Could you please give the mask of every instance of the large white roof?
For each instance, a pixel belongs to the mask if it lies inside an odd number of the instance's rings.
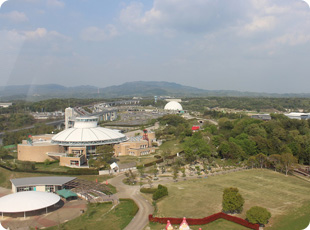
[[[21,178],[11,179],[12,184],[16,187],[27,186],[48,185],[57,185],[62,186],[62,185],[75,179],[77,178],[75,177],[59,177],[55,176],[53,177],[31,177]]]
[[[170,101],[172,102],[167,103],[164,108],[166,110],[177,110],[179,111],[183,110],[183,109],[180,103],[179,103],[175,101]]]
[[[97,122],[96,118],[92,117],[86,118],[77,118],[74,127],[65,130],[55,135],[52,139],[52,143],[56,143],[60,145],[68,146],[87,146],[107,144],[117,143],[129,140],[125,135],[117,131],[101,127],[97,127]]]
[[[11,194],[0,198],[0,212],[7,213],[15,213],[32,211],[41,209],[52,206],[58,202],[59,202],[60,198],[58,195],[51,193],[46,192],[30,191],[26,191],[24,192],[20,192]]]

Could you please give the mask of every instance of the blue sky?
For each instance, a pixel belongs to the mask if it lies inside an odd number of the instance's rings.
[[[42,84],[54,83],[67,86],[90,85],[101,87],[121,84],[125,82],[142,80],[149,81],[168,81],[209,90],[230,90],[285,93],[310,93],[310,7],[301,0],[151,0],[137,1],[99,0],[7,0],[0,9],[0,67],[1,85]]]

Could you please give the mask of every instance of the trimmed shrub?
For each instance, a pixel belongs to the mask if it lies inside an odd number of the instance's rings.
[[[271,217],[271,213],[265,208],[257,206],[252,206],[246,213],[246,218],[250,223],[264,225],[268,223],[268,221]]]
[[[244,202],[244,199],[239,192],[238,188],[236,188],[230,187],[232,188],[228,188],[224,189],[223,195],[223,199],[222,204],[223,212],[228,213],[239,213],[242,211]]]
[[[168,191],[167,187],[164,186],[159,184],[157,189],[153,195],[153,200],[157,200],[163,197],[168,195]]]

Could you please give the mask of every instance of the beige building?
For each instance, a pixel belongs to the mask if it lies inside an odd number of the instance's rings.
[[[149,133],[146,135],[133,137],[126,142],[121,143],[114,145],[115,155],[118,156],[123,156],[127,155],[134,156],[141,156],[150,154],[155,152],[155,147],[152,146],[152,143],[156,141],[155,134],[156,133]]]

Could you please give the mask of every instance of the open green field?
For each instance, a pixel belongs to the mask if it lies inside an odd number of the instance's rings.
[[[220,219],[205,225],[194,225],[190,226],[192,230],[197,230],[200,228],[210,230],[249,230],[249,228],[247,228],[238,224],[222,219]],[[165,229],[165,225],[155,223],[151,223],[148,225],[151,229],[152,230],[161,230]],[[172,226],[176,226],[178,227],[180,226],[174,225]]]
[[[123,229],[127,226],[134,216],[138,210],[137,205],[133,201],[128,199],[123,199],[125,200],[121,200],[119,205],[115,207],[112,211],[108,211],[113,207],[112,203],[95,203],[97,204],[90,203],[87,210],[84,214],[77,218],[60,225],[61,226],[56,226],[46,229],[51,230],[61,229],[63,230],[82,229],[89,230],[93,229],[100,230],[118,230]]]
[[[310,183],[292,176],[286,176],[282,174],[268,170],[253,169],[240,172],[237,172],[205,178],[174,183],[168,185],[169,196],[158,202],[158,212],[155,216],[176,217],[188,217],[199,218],[211,215],[221,211],[222,194],[225,187],[237,187],[245,200],[244,209],[242,213],[237,216],[244,218],[247,210],[251,207],[256,205],[267,208],[271,212],[272,217],[266,229],[284,229],[279,227],[284,220],[287,226],[291,226],[290,230],[300,230],[300,227],[294,228],[297,220],[306,227],[310,220]]]

